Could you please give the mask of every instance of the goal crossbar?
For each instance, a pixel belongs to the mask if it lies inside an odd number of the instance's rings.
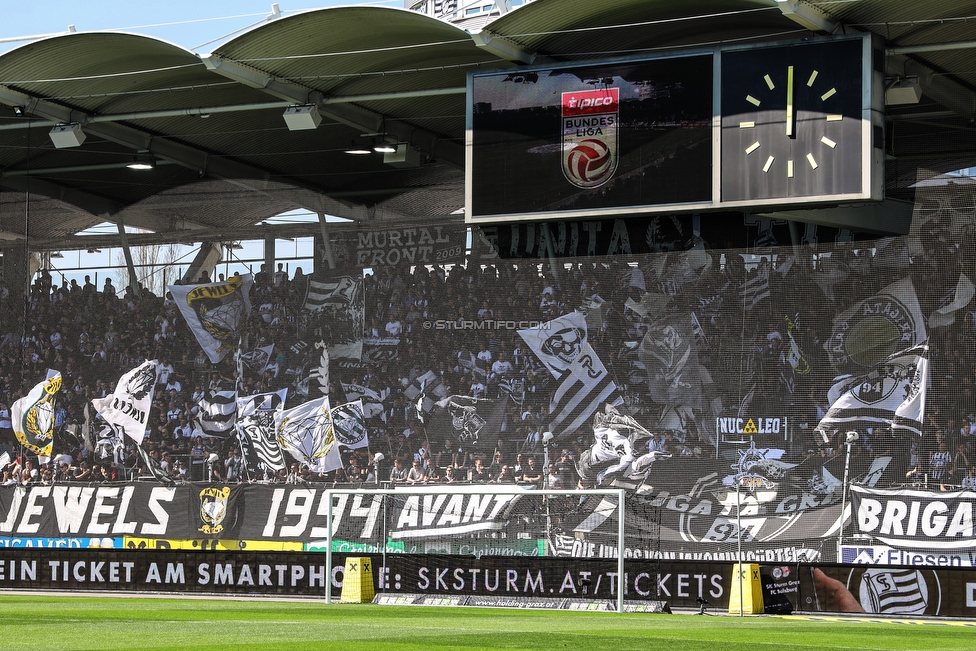
[[[412,495],[422,496],[437,495],[456,495],[460,494],[529,496],[536,497],[558,497],[579,498],[585,496],[599,496],[616,498],[616,510],[619,514],[617,537],[617,571],[619,577],[624,577],[625,511],[625,502],[626,490],[617,488],[601,489],[542,489],[508,485],[470,485],[466,484],[437,486],[427,485],[392,488],[325,489],[327,515],[326,528],[328,535],[326,550],[326,563],[329,574],[333,566],[332,551],[334,497],[342,495],[353,496],[393,496],[405,498]],[[616,586],[616,612],[624,612],[624,581],[619,580]],[[325,603],[332,603],[332,581],[326,581]],[[385,560],[386,551],[384,543],[382,552]]]

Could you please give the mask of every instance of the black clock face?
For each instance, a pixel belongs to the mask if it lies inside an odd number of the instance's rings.
[[[862,193],[862,133],[866,127],[862,122],[862,41],[842,40],[761,49],[724,52],[722,58],[722,136],[722,201],[740,201]]]

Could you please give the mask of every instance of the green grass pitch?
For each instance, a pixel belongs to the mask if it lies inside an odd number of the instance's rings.
[[[529,610],[331,604],[301,601],[110,598],[95,596],[41,596],[0,593],[0,648],[4,651],[68,650],[72,651],[155,650],[204,651],[259,650],[413,651],[502,649],[556,651],[562,649],[590,651],[668,651],[873,649],[933,651],[976,648],[976,632],[970,627],[931,621],[921,623],[802,618],[627,614]]]

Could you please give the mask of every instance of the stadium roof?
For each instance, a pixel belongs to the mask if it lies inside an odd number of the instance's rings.
[[[338,216],[360,223],[437,218],[459,221],[463,203],[465,78],[473,70],[627,55],[687,46],[799,38],[832,32],[871,31],[886,37],[888,78],[918,77],[922,101],[888,109],[888,195],[910,198],[921,169],[939,172],[976,165],[973,121],[976,116],[976,70],[970,60],[976,44],[976,0],[923,3],[912,0],[875,0],[808,2],[761,0],[539,0],[514,9],[474,34],[421,13],[393,8],[358,6],[314,10],[273,20],[201,55],[154,38],[125,33],[75,33],[38,40],[0,56],[0,240],[28,240],[30,250],[90,248],[93,240],[73,236],[98,223],[113,221],[153,232],[130,242],[228,240],[297,234],[261,224],[265,219],[296,207]],[[322,119],[316,129],[289,131],[282,116],[287,107],[314,104]],[[385,164],[383,154],[349,155],[346,149],[381,143],[407,145],[412,153],[399,165]],[[48,134],[55,124],[79,123],[86,138],[81,146],[57,149]],[[127,167],[136,157],[154,163],[154,169],[136,171]]]

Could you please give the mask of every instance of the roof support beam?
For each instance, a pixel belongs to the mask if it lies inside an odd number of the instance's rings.
[[[248,190],[264,194],[272,175],[267,171],[220,156],[212,156],[207,152],[182,143],[164,138],[156,138],[151,134],[121,123],[93,123],[88,115],[46,100],[36,98],[0,84],[0,104],[11,106],[30,106],[32,114],[61,123],[78,123],[83,125],[85,132],[137,151],[149,151],[157,158],[168,160],[204,175],[223,180]],[[280,182],[307,189],[316,196],[321,196],[323,190],[285,179],[276,179]],[[120,205],[112,203],[110,209],[99,209],[88,211],[96,215],[106,213],[113,214],[121,209]],[[54,198],[71,195],[76,192],[56,186],[47,192],[59,192]],[[349,212],[358,213],[364,209],[360,206],[348,205]],[[302,206],[310,210],[316,210],[317,206]],[[340,215],[341,211],[332,210],[334,214]],[[31,179],[32,188],[37,180]],[[75,203],[79,207],[85,204]]]
[[[113,215],[124,209],[122,205],[108,199],[80,190],[70,188],[46,180],[21,176],[13,177],[5,175],[0,178],[0,187],[17,192],[33,193],[59,201],[76,210],[92,215],[106,214]]]
[[[458,167],[464,167],[464,150],[461,144],[442,139],[435,134],[349,102],[344,98],[331,98],[318,91],[293,82],[276,78],[268,73],[232,60],[213,55],[200,58],[208,70],[281,99],[301,105],[315,104],[321,114],[348,126],[362,133],[373,133],[384,132],[395,136],[400,140]]]
[[[174,117],[196,117],[214,114],[246,112],[259,110],[284,109],[295,105],[292,101],[269,102],[203,107],[191,107],[153,111],[146,111],[88,116],[87,124],[107,122],[138,121]],[[332,96],[321,100],[321,105],[353,103],[451,95],[466,94],[465,86],[412,91],[402,91],[345,96]],[[53,127],[61,122],[55,120],[24,119],[23,121],[0,125],[0,131],[13,130],[42,127]]]
[[[487,30],[483,30],[470,35],[476,46],[496,56],[514,63],[529,65],[533,63],[538,53],[523,48],[511,40],[498,36]]]

